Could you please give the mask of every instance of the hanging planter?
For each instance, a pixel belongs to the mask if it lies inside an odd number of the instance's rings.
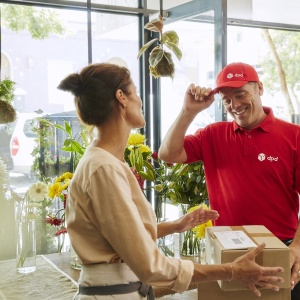
[[[151,21],[144,26],[145,29],[155,32],[159,32],[159,38],[155,38],[147,43],[140,49],[138,55],[137,59],[156,42],[157,46],[154,47],[150,53],[149,60],[149,69],[150,73],[154,78],[165,77],[171,77],[173,80],[175,70],[175,66],[173,61],[171,52],[167,52],[164,48],[165,46],[172,51],[179,60],[181,59],[182,53],[178,46],[179,42],[179,37],[175,31],[169,31],[163,32],[163,25],[164,27],[163,18],[159,16],[158,20]]]
[[[14,96],[14,92],[15,82],[14,82],[8,78],[3,79],[5,80],[0,81],[0,124],[4,124],[14,122],[16,118],[16,112],[14,108],[11,103],[13,100]]]

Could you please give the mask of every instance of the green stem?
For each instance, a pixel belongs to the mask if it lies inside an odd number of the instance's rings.
[[[28,255],[28,251],[30,240],[29,227],[29,223],[28,221],[24,222],[24,226],[21,220],[18,225],[19,226],[18,230],[19,232],[21,226],[22,242],[21,247],[21,251],[19,255],[19,258],[17,264],[17,268],[23,267],[25,262]],[[24,234],[26,234],[25,238],[24,239]],[[23,230],[23,227],[25,227],[25,230]],[[25,241],[25,246],[24,243],[23,238]]]
[[[62,251],[63,246],[64,244],[65,238],[65,234],[62,234],[63,236],[61,244],[58,250],[58,253],[61,253]]]

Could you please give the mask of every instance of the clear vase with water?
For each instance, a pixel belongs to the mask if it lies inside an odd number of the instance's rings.
[[[36,216],[34,212],[34,208],[29,206],[26,195],[23,200],[16,203],[16,224],[15,222],[16,230],[16,268],[19,273],[30,273],[36,271]]]
[[[18,273],[30,273],[36,271],[36,240],[35,219],[30,219],[23,218],[16,221],[16,231],[17,231],[16,235],[17,239],[16,258],[16,265]]]
[[[72,245],[70,245],[70,264],[72,268],[77,270],[81,270],[81,264],[79,258]]]
[[[194,260],[198,262],[205,263],[205,249],[206,247],[205,238],[200,238],[194,233],[192,229],[191,229],[184,232],[180,233],[179,238],[179,251],[181,256],[184,256],[193,257],[193,261]],[[180,204],[179,207],[179,217],[181,217],[189,212],[189,211],[192,207],[188,204]]]

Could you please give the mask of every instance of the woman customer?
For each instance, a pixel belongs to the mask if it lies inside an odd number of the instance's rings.
[[[278,290],[276,283],[282,282],[282,278],[276,275],[284,270],[279,267],[263,267],[255,264],[255,258],[264,248],[264,243],[232,263],[217,265],[201,265],[185,260],[163,256],[156,244],[156,239],[165,235],[190,229],[196,225],[218,217],[218,212],[200,209],[176,221],[158,224],[153,209],[145,197],[136,179],[128,165],[124,161],[124,152],[131,130],[145,126],[145,122],[142,110],[142,103],[128,69],[112,64],[103,63],[86,66],[80,73],[69,74],[57,87],[61,90],[71,92],[75,97],[75,104],[78,116],[84,124],[95,126],[99,135],[86,150],[77,167],[70,185],[66,216],[71,243],[82,262],[82,267],[79,283],[79,291],[75,299],[131,299],[154,299],[150,285],[168,287],[174,291],[180,293],[188,289],[189,284],[201,281],[236,280],[243,283],[259,297],[260,293],[257,287],[264,287],[269,289]]]

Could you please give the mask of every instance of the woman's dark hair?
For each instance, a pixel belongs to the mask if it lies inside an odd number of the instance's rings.
[[[112,64],[106,63],[101,63],[99,64],[92,64],[84,68],[78,73],[72,73],[60,82],[58,89],[71,92],[75,97],[75,104],[78,115],[82,122],[88,125],[92,125],[96,126],[105,123],[111,116],[117,106],[117,101],[115,97],[115,93],[120,88],[125,94],[129,95],[129,88],[128,88],[132,81],[131,80],[130,72],[127,68]]]

